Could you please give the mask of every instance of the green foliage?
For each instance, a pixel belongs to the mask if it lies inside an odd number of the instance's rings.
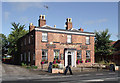
[[[26,63],[21,63],[21,66],[26,68],[29,69],[37,69],[39,67],[32,65],[33,66],[28,65],[24,64]]]
[[[53,64],[53,68],[58,68],[58,64]]]
[[[12,29],[11,27],[12,30],[8,37],[9,45],[8,53],[14,55],[17,53],[17,42],[19,38],[23,36],[27,33],[29,32],[24,29],[25,27],[25,25],[20,25],[20,23],[17,23],[13,22],[12,25]]]
[[[37,69],[39,67],[35,66],[32,66],[32,69]]]
[[[4,34],[0,34],[0,53],[1,51],[3,55],[7,53],[8,40],[6,36]]]
[[[24,67],[28,66],[26,64],[22,63],[20,64]]]
[[[108,34],[108,29],[104,30],[106,31],[99,32],[95,31],[95,54],[97,59],[97,56],[101,56],[101,60],[105,59],[106,54],[107,55],[110,55],[114,52],[112,50],[114,49],[111,45],[112,40],[111,42],[110,37],[112,35]]]

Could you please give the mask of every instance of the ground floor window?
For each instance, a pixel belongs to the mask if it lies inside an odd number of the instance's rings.
[[[26,61],[26,53],[24,53],[24,61]]]
[[[28,53],[28,62],[30,62],[30,50]]]
[[[77,59],[81,59],[82,58],[81,51],[82,50],[78,50],[77,53]]]
[[[90,51],[88,49],[86,52],[86,59],[90,59]]]
[[[47,60],[48,52],[47,50],[42,50],[42,60]]]
[[[90,55],[90,51],[88,49],[86,52],[86,62],[91,62]]]
[[[21,54],[21,61],[23,61],[23,54]]]
[[[59,50],[54,50],[54,59],[55,59],[59,60]]]

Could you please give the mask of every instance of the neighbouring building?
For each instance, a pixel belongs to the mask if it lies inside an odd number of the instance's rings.
[[[120,67],[120,40],[117,40],[119,41],[115,41],[113,44],[114,50],[113,57],[113,61],[117,64],[115,65],[119,65]]]
[[[71,18],[67,18],[66,21],[66,29],[57,29],[55,24],[54,27],[53,27],[46,25],[46,22],[45,15],[40,15],[38,22],[38,26],[34,26],[31,22],[29,28],[29,33],[28,33],[22,37],[18,40],[18,46],[19,54],[18,59],[19,57],[19,63],[23,63],[22,62],[27,64],[34,65],[38,66],[40,68],[42,63],[43,64],[49,65],[49,62],[53,62],[55,60],[59,60],[66,67],[68,64],[72,66],[72,67],[76,67],[78,65],[82,64],[86,64],[90,65],[94,63],[94,38],[95,34],[91,32],[83,32],[85,31],[81,28],[77,30],[72,27],[72,20]]]

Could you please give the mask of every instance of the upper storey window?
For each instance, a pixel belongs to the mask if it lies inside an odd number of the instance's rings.
[[[86,44],[90,44],[90,37],[86,37]]]
[[[42,33],[42,41],[47,42],[48,38],[47,40],[47,33]]]
[[[67,43],[71,43],[72,39],[71,41],[71,35],[67,35]]]

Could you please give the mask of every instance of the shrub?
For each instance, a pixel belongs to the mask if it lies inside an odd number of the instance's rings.
[[[91,61],[91,59],[86,59],[85,63],[86,61],[86,63]]]
[[[58,68],[58,64],[53,64],[53,68]]]
[[[28,66],[26,64],[22,63],[20,64],[23,66]]]
[[[31,66],[26,66],[27,69],[31,69]]]

